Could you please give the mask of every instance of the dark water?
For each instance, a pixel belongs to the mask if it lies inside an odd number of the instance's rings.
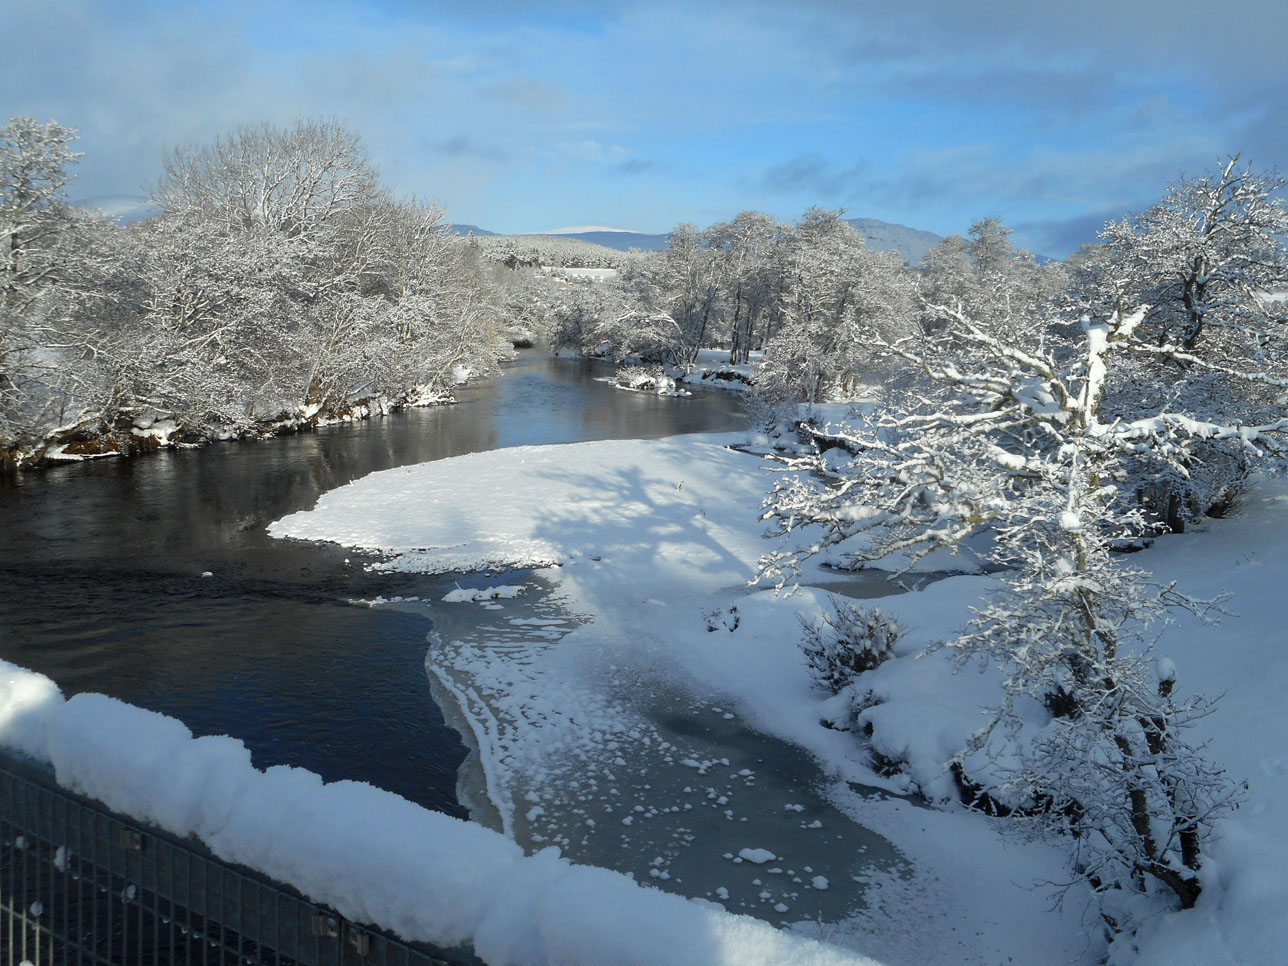
[[[741,408],[732,394],[702,393],[679,399],[617,391],[593,378],[608,371],[594,362],[553,359],[533,349],[508,366],[503,376],[460,391],[461,402],[269,441],[220,444],[195,451],[168,451],[128,460],[106,459],[0,478],[0,657],[53,677],[67,695],[94,690],[180,718],[197,734],[230,734],[246,742],[258,767],[287,763],[309,768],[329,780],[362,779],[439,810],[463,814],[455,798],[456,770],[466,751],[429,697],[424,668],[428,619],[415,613],[354,606],[348,600],[394,595],[431,597],[450,578],[366,573],[356,553],[269,539],[265,526],[290,512],[312,506],[320,494],[376,470],[508,446],[729,430],[741,425]]]

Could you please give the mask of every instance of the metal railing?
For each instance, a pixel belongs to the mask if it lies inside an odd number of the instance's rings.
[[[217,860],[196,841],[182,840],[112,812],[86,798],[57,787],[48,768],[0,754],[0,961],[8,966],[61,966],[67,964],[102,966],[438,966],[483,966],[468,950],[437,950],[399,940],[377,929],[352,922],[253,871]]]

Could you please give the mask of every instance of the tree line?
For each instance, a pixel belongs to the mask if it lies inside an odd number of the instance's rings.
[[[166,153],[162,175],[149,194],[159,214],[126,226],[67,203],[64,192],[77,158],[73,129],[17,116],[0,130],[0,291],[0,454],[11,464],[32,463],[60,455],[105,453],[275,431],[362,412],[442,399],[459,376],[490,371],[509,349],[503,306],[477,253],[444,226],[439,205],[396,198],[381,184],[359,137],[340,122],[304,119],[288,126],[246,125],[203,145],[185,145]]]
[[[1129,352],[1118,351],[1095,404],[1121,423],[1168,405],[1213,425],[1271,425],[1284,403],[1284,341],[1288,316],[1288,223],[1278,174],[1261,174],[1234,159],[1213,174],[1177,183],[1153,207],[1105,226],[1098,239],[1063,261],[1042,260],[1011,243],[1011,230],[995,216],[975,221],[966,237],[948,236],[912,267],[892,253],[870,251],[842,212],[813,208],[793,224],[751,210],[702,230],[681,223],[662,252],[623,252],[615,279],[556,292],[529,292],[552,345],[616,359],[691,368],[700,348],[722,347],[731,365],[757,360],[754,377],[760,402],[772,407],[819,403],[879,390],[892,402],[936,385],[935,366],[981,364],[1006,345],[1021,353],[1050,354],[1062,365],[1083,350],[1087,320],[1141,312]],[[1256,461],[1243,440],[1230,441],[1214,431],[1167,447],[1161,461],[1143,441],[1136,449],[1131,484],[1119,498],[1145,506],[1173,530],[1227,502]]]
[[[730,364],[748,364],[753,352],[763,355],[757,378],[761,394],[779,401],[793,399],[814,402],[849,393],[870,379],[878,358],[867,341],[873,330],[893,336],[912,331],[922,320],[926,304],[947,296],[983,298],[990,275],[1005,274],[1008,293],[992,293],[999,302],[1009,297],[1035,301],[1061,287],[1066,276],[1061,263],[1043,264],[1009,243],[1009,230],[995,218],[974,223],[969,238],[951,237],[927,253],[920,268],[911,268],[896,253],[871,251],[840,211],[812,208],[796,223],[784,223],[753,210],[700,230],[687,222],[672,230],[667,248],[657,253],[630,252],[622,256],[615,285],[589,287],[553,308],[550,337],[555,344],[616,357],[691,366],[700,348],[717,344],[728,350]]]

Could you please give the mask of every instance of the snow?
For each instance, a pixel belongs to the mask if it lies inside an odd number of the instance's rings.
[[[500,599],[513,599],[523,593],[524,587],[517,585],[503,585],[478,589],[464,588],[458,588],[445,594],[441,600],[449,603],[472,602],[482,602]]]
[[[678,386],[676,379],[655,367],[632,365],[621,366],[616,375],[611,377],[602,377],[596,380],[612,384],[615,388],[625,391],[654,393],[661,396],[688,396],[692,393]]]
[[[792,896],[733,876],[776,860],[793,880],[805,863],[766,834],[739,832],[749,814],[729,783],[752,780],[718,753],[692,754],[660,730],[642,699],[668,694],[658,681],[682,682],[720,722],[729,713],[806,751],[825,768],[834,807],[894,844],[899,864],[840,876],[830,869],[808,873],[813,894],[861,896],[850,917],[820,918],[819,934],[890,963],[1033,962],[1095,963],[1108,954],[1084,891],[1074,888],[1055,909],[1049,884],[1067,879],[1065,848],[1003,839],[994,823],[957,805],[957,789],[946,767],[1001,695],[995,671],[954,667],[952,653],[932,646],[952,636],[996,584],[987,575],[956,576],[881,602],[881,609],[909,627],[891,660],[862,676],[863,708],[851,732],[820,727],[837,714],[837,700],[814,690],[797,645],[799,616],[814,616],[829,598],[814,586],[787,598],[746,588],[765,545],[756,522],[768,480],[754,457],[725,448],[736,438],[707,436],[508,449],[376,474],[324,496],[314,510],[288,517],[270,529],[277,536],[326,540],[385,553],[383,568],[429,572],[535,566],[549,587],[533,613],[494,629],[492,642],[443,639],[430,653],[431,680],[453,692],[489,775],[487,791],[516,835],[563,835],[562,848],[576,847],[568,827],[549,824],[571,802],[614,801],[613,835],[635,835],[675,807],[657,792],[617,801],[618,774],[646,754],[668,759],[694,783],[678,785],[743,840],[730,842],[706,893],[730,904],[741,894],[800,917],[796,929],[807,931],[813,913]],[[1158,917],[1144,926],[1135,951],[1116,946],[1118,961],[1175,965],[1277,961],[1288,944],[1288,878],[1288,756],[1279,739],[1288,732],[1288,666],[1278,605],[1288,564],[1288,484],[1262,479],[1248,492],[1238,515],[1156,543],[1131,561],[1197,598],[1234,594],[1219,628],[1186,621],[1166,628],[1159,641],[1158,679],[1176,681],[1177,691],[1227,696],[1197,727],[1212,757],[1248,785],[1245,805],[1221,821],[1204,857],[1205,890],[1195,909]],[[844,820],[838,815],[820,823],[808,788],[771,807],[820,838]],[[941,805],[935,811],[870,790],[921,791]],[[898,774],[881,778],[870,767],[869,748],[901,766]],[[679,878],[672,857],[652,849],[658,880]],[[42,692],[17,688],[12,700],[38,716]],[[30,726],[14,741],[38,741],[41,726]],[[558,797],[570,782],[585,782],[575,796]],[[1070,512],[1059,521],[1070,530],[1084,523]],[[818,585],[827,574],[815,568],[804,579]]]
[[[1288,859],[1288,750],[1282,739],[1288,732],[1288,711],[1282,697],[1288,693],[1288,662],[1283,661],[1283,587],[1288,568],[1288,481],[1262,479],[1245,495],[1235,516],[1208,522],[1205,532],[1166,537],[1136,557],[1162,580],[1176,580],[1179,590],[1208,599],[1227,592],[1233,595],[1223,606],[1229,613],[1216,628],[1188,621],[1167,628],[1157,648],[1167,657],[1157,667],[1160,680],[1175,679],[1178,691],[1196,691],[1220,699],[1214,711],[1198,725],[1212,757],[1234,777],[1249,783],[1244,805],[1224,820],[1204,859],[1206,888],[1194,910],[1167,916],[1147,927],[1140,944],[1139,964],[1280,962],[1288,945],[1288,882],[1282,872]]]
[[[619,275],[619,270],[615,268],[577,267],[552,266],[540,266],[539,271],[543,274],[559,278],[584,279],[594,282],[606,282],[614,279]]]
[[[476,454],[373,474],[324,495],[313,510],[292,514],[268,527],[273,536],[327,541],[389,554],[388,569],[445,572],[578,564],[589,588],[617,597],[632,573],[649,582],[649,597],[674,601],[665,591],[676,590],[680,600],[693,600],[696,591],[685,587],[740,586],[752,577],[761,541],[716,501],[727,479],[731,485],[730,502],[758,507],[765,480],[757,473],[746,474],[746,457],[723,448],[741,435],[695,441],[617,441],[509,449]],[[589,567],[596,554],[603,563]],[[652,532],[657,541],[640,541]]]
[[[1039,883],[1061,880],[1065,858],[1060,848],[1004,842],[986,818],[954,809],[933,811],[871,789],[907,790],[909,779],[877,776],[861,735],[824,728],[828,697],[814,688],[798,645],[801,616],[813,617],[828,601],[826,592],[809,586],[789,597],[747,587],[767,546],[761,535],[760,507],[770,479],[758,457],[726,448],[746,436],[729,434],[505,449],[377,473],[324,495],[314,509],[289,516],[269,527],[274,536],[337,542],[382,553],[382,569],[428,572],[533,568],[541,587],[514,603],[532,609],[476,632],[453,626],[448,612],[426,659],[432,689],[477,756],[477,785],[467,789],[471,811],[534,848],[546,844],[624,867],[638,854],[635,875],[646,876],[661,846],[669,850],[660,885],[714,898],[780,922],[775,906],[788,905],[800,928],[889,963],[1094,962],[1104,946],[1087,937],[1077,898],[1055,913]],[[892,698],[871,711],[884,721],[877,738],[904,744],[918,781],[951,795],[944,762],[976,727],[997,682],[982,675],[953,676],[950,660],[895,661],[883,686]],[[981,576],[934,583],[921,593],[881,601],[911,628],[901,646],[906,654],[951,631],[990,583]],[[701,728],[723,727],[739,743],[748,725],[796,746],[766,773],[711,749],[690,752],[690,738],[662,727],[669,714],[691,714],[694,698],[708,715]],[[787,870],[810,865],[833,886],[805,891],[787,875],[765,900],[749,880],[759,866],[735,854],[746,848],[766,848]],[[824,768],[824,781],[796,785],[774,773],[802,748]],[[803,579],[814,584],[859,580],[811,565]],[[712,824],[695,843],[688,815],[702,813]],[[934,700],[960,693],[942,726]],[[922,689],[920,699],[898,697],[902,688]],[[784,785],[770,799],[770,778]],[[890,590],[876,573],[871,584]]]
[[[1157,677],[1160,682],[1175,682],[1177,677],[1177,670],[1174,661],[1169,658],[1159,658],[1156,662],[1156,671]]]
[[[550,848],[526,857],[514,843],[484,827],[426,810],[368,784],[346,781],[327,784],[311,772],[283,765],[257,771],[244,744],[227,736],[195,737],[177,720],[97,694],[80,694],[66,700],[48,678],[0,661],[0,746],[53,766],[59,784],[180,836],[194,835],[225,861],[244,864],[292,885],[350,919],[378,924],[410,939],[448,945],[469,942],[489,964],[600,963],[859,964],[872,961],[719,909],[648,889],[613,871],[574,865]]]
[[[46,750],[46,735],[51,712],[61,699],[61,693],[53,682],[42,675],[35,674],[0,661],[0,744],[31,758],[42,759]]]
[[[1215,710],[1196,726],[1213,759],[1248,786],[1245,804],[1221,821],[1204,855],[1204,892],[1193,910],[1165,915],[1146,924],[1134,950],[1115,949],[1116,961],[1165,966],[1279,961],[1288,945],[1288,884],[1281,872],[1288,859],[1288,753],[1274,737],[1288,734],[1288,713],[1281,696],[1288,692],[1288,665],[1282,659],[1283,631],[1279,603],[1288,566],[1288,482],[1261,478],[1245,496],[1237,514],[1184,534],[1159,538],[1152,547],[1132,556],[1132,563],[1149,569],[1157,580],[1201,599],[1231,594],[1218,627],[1184,619],[1166,628],[1157,643],[1156,675],[1160,681],[1174,681],[1178,690],[1219,698]],[[884,600],[881,605],[916,629],[900,643],[898,658],[863,676],[861,684],[877,702],[859,715],[859,724],[873,727],[872,745],[888,757],[905,761],[905,781],[947,801],[957,794],[942,764],[981,723],[980,709],[995,703],[1001,691],[994,674],[967,669],[955,675],[947,652],[924,653],[925,645],[948,636],[990,589],[988,577],[956,577],[931,585],[918,594]]]
[[[693,365],[680,377],[680,381],[687,384],[739,392],[750,391],[754,385],[758,368],[764,354],[760,351],[751,352],[747,363],[731,364],[727,350],[701,349],[698,353]]]

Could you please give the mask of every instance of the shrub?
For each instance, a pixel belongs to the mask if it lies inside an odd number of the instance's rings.
[[[904,629],[898,621],[874,607],[870,608],[833,600],[829,612],[821,613],[813,622],[802,619],[803,633],[801,644],[816,683],[834,694],[840,692],[860,673],[873,669],[888,658]]]

